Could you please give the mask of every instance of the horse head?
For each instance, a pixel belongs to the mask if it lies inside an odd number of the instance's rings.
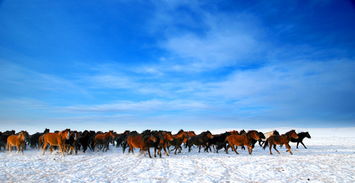
[[[262,132],[258,132],[258,134],[260,138],[261,139],[265,139],[266,138],[264,134]]]
[[[213,137],[212,133],[210,131],[206,131],[205,133],[207,138],[212,139]]]
[[[259,139],[260,141],[260,136],[258,132],[255,130],[251,130],[246,133],[247,137],[251,138],[258,141]]]
[[[294,131],[296,130],[292,130],[288,132],[287,131],[286,135],[291,138],[296,139],[298,139],[298,136],[296,132]]]
[[[308,133],[310,132],[305,132],[305,134],[307,138],[311,138],[310,134]]]
[[[173,141],[174,139],[171,133],[172,132],[166,132],[164,136],[165,139],[169,141]]]

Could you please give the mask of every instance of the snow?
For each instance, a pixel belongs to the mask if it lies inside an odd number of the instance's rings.
[[[285,152],[285,147],[280,150],[281,154],[269,155],[268,150],[264,150],[257,145],[252,155],[248,155],[247,151],[239,150],[240,154],[238,155],[231,151],[228,155],[222,151],[218,153],[198,153],[196,148],[189,154],[185,148],[181,154],[176,155],[172,154],[168,157],[150,159],[149,157],[141,154],[137,151],[133,154],[122,154],[122,149],[113,147],[107,152],[90,152],[83,154],[62,156],[56,153],[51,154],[47,152],[44,156],[39,150],[26,150],[23,155],[13,152],[0,152],[0,182],[124,182],[271,182],[355,182],[355,138],[352,130],[344,130],[338,138],[331,135],[325,137],[328,131],[319,129],[312,132],[311,128],[312,139],[305,139],[304,142],[309,149],[305,149],[300,145],[299,149],[295,149],[295,144],[291,143],[293,155]]]

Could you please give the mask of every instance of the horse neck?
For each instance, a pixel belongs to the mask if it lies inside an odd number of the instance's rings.
[[[289,141],[291,138],[291,137],[290,133],[286,133],[280,136],[286,137]]]
[[[18,135],[17,138],[22,141],[26,140],[25,139],[24,133],[23,135],[22,133]]]

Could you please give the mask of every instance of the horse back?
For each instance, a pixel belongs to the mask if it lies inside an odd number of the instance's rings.
[[[43,135],[43,142],[45,143],[49,143],[51,145],[59,145],[61,142],[60,137],[61,136],[56,133],[47,133]]]
[[[21,142],[21,138],[20,140],[17,135],[10,135],[7,139],[7,144],[12,145],[16,146],[14,145],[19,145],[24,142]]]

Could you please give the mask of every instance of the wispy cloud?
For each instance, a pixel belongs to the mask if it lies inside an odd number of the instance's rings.
[[[160,111],[183,110],[192,110],[190,111],[212,108],[208,104],[199,101],[179,100],[166,100],[168,101],[160,100],[148,100],[146,101],[140,101],[136,102],[132,101],[120,101],[114,102],[107,104],[94,105],[72,106],[65,107],[64,109],[69,111],[90,112],[109,112],[130,111],[152,111],[150,112],[156,111]]]

